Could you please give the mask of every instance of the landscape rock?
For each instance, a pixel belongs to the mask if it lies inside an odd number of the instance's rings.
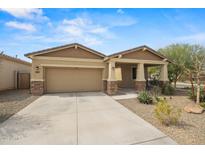
[[[187,104],[184,108],[185,111],[189,113],[201,114],[202,113],[204,109],[198,104],[192,103],[188,103],[190,104]]]

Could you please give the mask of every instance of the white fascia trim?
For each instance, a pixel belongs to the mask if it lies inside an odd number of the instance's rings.
[[[31,79],[31,81],[44,81],[44,79]]]

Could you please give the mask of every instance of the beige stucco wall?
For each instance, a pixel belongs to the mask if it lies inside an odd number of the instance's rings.
[[[95,62],[81,61],[70,61],[56,60],[34,59],[32,61],[32,69],[31,80],[42,81],[40,80],[45,80],[45,74],[44,76],[45,68],[48,67],[74,67],[93,68],[103,68],[105,67],[105,63],[102,62],[104,61],[99,62]],[[36,71],[36,67],[39,66],[38,74]],[[103,69],[102,70],[103,72]]]
[[[4,90],[13,89],[15,88],[15,71],[24,72],[30,72],[31,70],[31,66],[22,64],[20,63],[0,58],[0,91]]]
[[[103,59],[103,57],[97,55],[82,49],[78,47],[77,49],[73,47],[70,48],[64,49],[63,49],[53,52],[42,54],[40,56],[58,57],[63,57],[78,58],[82,58],[97,59]]]
[[[72,48],[63,49],[56,51],[51,52],[38,55],[34,56],[32,59],[32,66],[31,81],[44,81],[45,79],[45,72],[46,68],[52,67],[71,68],[101,68],[102,72],[103,73],[102,78],[106,76],[106,72],[104,68],[106,65],[103,61],[103,57],[86,50],[79,47],[70,47]]]
[[[162,58],[154,54],[149,51],[146,50],[143,50],[139,51],[133,52],[123,55],[122,58],[136,59],[143,60],[164,60]]]
[[[103,80],[107,80],[108,78],[108,63],[104,63],[105,68],[103,70],[103,75],[102,73],[103,77]]]

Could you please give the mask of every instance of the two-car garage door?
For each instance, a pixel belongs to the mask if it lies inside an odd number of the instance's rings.
[[[46,85],[45,83],[46,88],[46,92],[50,93],[53,92],[69,92],[88,91],[98,91],[102,90],[102,69],[86,68],[46,68],[46,73],[45,71],[46,79]]]

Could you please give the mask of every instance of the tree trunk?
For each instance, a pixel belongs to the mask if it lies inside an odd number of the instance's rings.
[[[174,88],[176,88],[176,83],[177,81],[175,79],[174,84]]]
[[[192,91],[192,96],[194,96],[194,87],[193,82],[192,73],[190,72],[189,76],[190,74],[190,80]]]
[[[199,104],[200,102],[200,77],[198,72],[197,75],[197,96],[196,103]]]

